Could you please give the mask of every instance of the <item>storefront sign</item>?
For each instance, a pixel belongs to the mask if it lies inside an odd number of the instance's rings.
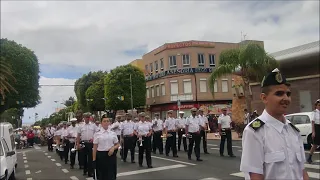
[[[147,82],[148,81],[154,80],[162,77],[170,75],[183,74],[187,74],[204,73],[212,73],[213,68],[182,68],[180,69],[172,69],[165,71],[162,72],[154,75],[148,76],[145,78]]]
[[[165,50],[174,49],[182,48],[193,47],[198,47],[213,48],[215,47],[215,43],[211,42],[203,41],[184,41],[186,42],[169,43],[165,44],[162,46],[152,51],[153,54],[157,54]]]

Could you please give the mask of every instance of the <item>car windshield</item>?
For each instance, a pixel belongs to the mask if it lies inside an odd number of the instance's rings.
[[[3,148],[2,147],[2,142],[0,140],[0,156],[4,156]]]
[[[292,124],[296,125],[297,124],[305,124],[310,123],[310,120],[308,116],[306,115],[294,115],[291,120],[290,120]]]

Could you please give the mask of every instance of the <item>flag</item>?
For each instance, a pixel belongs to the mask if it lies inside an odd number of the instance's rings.
[[[119,100],[123,101],[124,100],[124,96],[122,96],[118,97]]]

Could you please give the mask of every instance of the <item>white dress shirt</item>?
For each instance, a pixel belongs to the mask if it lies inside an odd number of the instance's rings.
[[[199,115],[200,123],[202,127],[206,127],[206,124],[208,124],[208,118],[204,115]]]
[[[227,128],[231,128],[231,124],[230,123],[232,122],[230,116],[228,115],[221,114],[218,119],[218,124],[221,124],[221,127],[222,129]]]
[[[195,133],[199,131],[200,131],[200,127],[201,123],[199,117],[197,116],[193,117],[191,114],[191,116],[187,118],[186,123],[186,124],[188,127],[188,133]]]
[[[174,118],[172,118],[168,117],[165,122],[165,129],[166,127],[168,131],[172,131],[176,130],[177,126],[177,120]]]
[[[68,138],[71,143],[74,143],[77,136],[78,131],[78,127],[76,124],[73,128],[72,124],[71,126],[69,126],[67,130],[69,137],[70,138]]]
[[[152,121],[154,126],[153,127],[153,131],[155,132],[164,130],[163,129],[163,121],[160,119],[156,119],[156,118]],[[156,126],[155,124],[156,122]]]
[[[68,135],[67,126],[65,129],[64,126],[61,130],[61,137],[62,139],[67,137]]]
[[[112,127],[110,127],[112,131],[116,133],[117,135],[121,135],[121,123],[117,121],[116,121],[110,126]]]
[[[47,127],[46,130],[46,136],[50,138],[51,137],[53,137],[55,132],[55,128],[51,127],[52,128]]]
[[[136,132],[137,130],[138,136],[145,136],[149,133],[152,128],[150,123],[146,121],[144,122],[140,121],[137,125]]]
[[[284,124],[271,116],[265,111],[257,118],[266,123],[255,131],[250,125],[253,121],[244,129],[242,140],[242,148],[243,146],[240,170],[246,174],[246,179],[249,179],[249,172],[253,173],[262,174],[265,179],[288,179],[303,180],[303,173],[305,158],[303,143],[299,132],[290,125],[288,119]]]
[[[183,116],[183,118],[179,117],[178,119],[177,117],[177,127],[180,129],[184,129],[186,124],[186,120]]]
[[[313,111],[313,117],[311,121],[314,121],[315,124],[319,124],[320,126],[320,111],[317,109]]]
[[[126,136],[133,134],[135,126],[135,123],[133,121],[129,120],[125,120],[122,124],[121,122],[121,126],[120,128],[122,132],[123,135]]]
[[[84,123],[80,124],[78,130],[79,135],[80,133],[81,140],[86,141],[92,140],[94,136],[94,133],[97,132],[97,126],[93,123],[89,122],[88,124]]]
[[[114,145],[118,143],[118,139],[116,133],[112,131],[109,129],[105,130],[102,126],[100,130],[100,131],[96,133],[95,133],[94,137],[93,144],[98,144],[97,151],[109,151]]]

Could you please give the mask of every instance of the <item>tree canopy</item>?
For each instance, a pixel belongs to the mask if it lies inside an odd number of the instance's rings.
[[[10,81],[10,85],[18,92],[14,93],[7,94],[5,100],[0,105],[0,113],[4,112],[6,109],[15,108],[28,108],[35,107],[40,102],[39,89],[39,68],[38,59],[34,52],[27,48],[13,41],[6,39],[0,39],[0,47],[1,49],[0,53],[1,61],[3,61],[11,67],[12,76],[14,77],[16,81]]]
[[[85,98],[88,99],[89,99],[88,104],[89,111],[104,111],[105,109],[104,91],[104,79],[101,79],[92,85],[88,88],[85,94]]]
[[[130,79],[130,74],[131,74],[133,94],[133,107],[137,107],[144,106],[146,102],[146,84],[144,75],[142,71],[136,67],[129,65],[123,65],[125,66],[120,66],[112,70],[107,75],[105,79],[105,89],[106,105],[108,109],[119,110],[126,110],[131,109],[131,100]],[[119,97],[124,97],[123,100]]]

